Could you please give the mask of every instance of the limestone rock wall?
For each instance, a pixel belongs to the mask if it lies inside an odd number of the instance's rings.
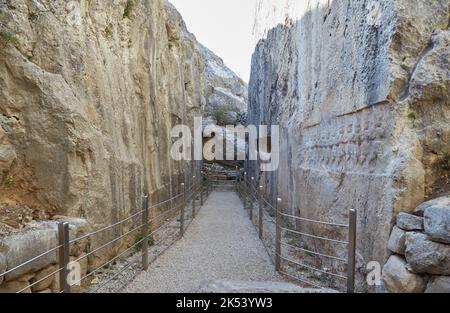
[[[199,46],[205,60],[205,78],[206,82],[205,89],[206,104],[205,111],[206,123],[214,122],[217,124],[225,126],[231,124],[236,124],[240,123],[245,124],[248,105],[248,85],[226,66],[221,58],[215,55],[211,50],[200,44]]]
[[[343,223],[347,221],[349,209],[358,209],[358,236],[357,259],[359,290],[367,290],[364,278],[366,264],[370,261],[386,262],[391,253],[386,247],[397,214],[403,212],[410,213],[425,200],[449,193],[449,170],[450,128],[448,120],[450,114],[449,21],[449,0],[426,1],[410,0],[355,1],[341,0],[328,1],[260,0],[258,4],[255,32],[256,46],[252,61],[252,73],[249,85],[249,122],[255,124],[280,124],[280,166],[277,172],[261,174],[253,161],[247,165],[252,176],[259,177],[269,197],[283,199],[282,205],[288,212],[306,217]],[[316,241],[309,241],[310,246],[319,247],[343,256],[345,252]],[[318,235],[331,235],[324,229],[308,229]],[[296,227],[309,227],[303,224]]]
[[[3,207],[20,205],[31,208],[33,218],[47,218],[57,214],[85,217],[91,224],[107,224],[124,217],[141,207],[141,197],[147,188],[154,203],[177,192],[184,175],[192,177],[190,166],[170,159],[170,130],[173,125],[181,123],[190,124],[193,115],[201,113],[204,102],[204,62],[194,36],[188,33],[180,16],[172,6],[162,0],[142,1],[79,1],[80,11],[78,23],[77,13],[64,1],[0,1],[2,44],[0,52],[0,164],[3,184],[0,188],[0,201]]]
[[[211,52],[205,53],[205,49],[187,29],[182,17],[171,4],[164,0],[70,1],[41,0],[37,1],[13,0],[0,0],[0,233],[6,241],[11,233],[26,232],[34,222],[50,220],[56,215],[85,218],[93,230],[125,218],[141,209],[143,194],[149,191],[151,204],[160,202],[181,192],[181,182],[186,181],[189,187],[194,175],[200,176],[201,162],[178,162],[171,159],[170,152],[172,141],[170,130],[177,124],[192,125],[194,116],[202,116],[209,96],[208,86],[232,87],[244,97],[246,90],[240,79],[219,61],[216,66],[217,71],[227,73],[227,80],[207,75],[206,66],[209,59],[220,59]],[[90,259],[92,267],[131,244],[123,241]],[[91,250],[118,234],[114,231],[99,235],[90,242]],[[133,228],[129,224],[122,231]]]

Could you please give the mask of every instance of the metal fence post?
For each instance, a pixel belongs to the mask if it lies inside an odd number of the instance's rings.
[[[181,183],[181,184],[183,191],[183,195],[181,208],[180,219],[180,237],[182,237],[184,233],[184,220],[186,201],[186,187],[185,183]]]
[[[243,195],[244,209],[246,212],[247,208],[247,191],[248,193],[247,186],[247,172],[244,172],[243,187]]]
[[[348,251],[348,257],[347,280],[347,293],[354,293],[355,285],[355,276],[356,254],[356,241],[357,219],[357,211],[353,209],[349,211],[349,235],[348,242],[349,240]]]
[[[147,195],[145,196],[144,197],[143,203],[142,222],[142,241],[143,239],[142,248],[142,267],[145,272],[148,268],[148,245],[149,229],[148,225],[149,207],[149,196]]]
[[[193,191],[192,202],[192,217],[195,218],[196,204],[197,190],[195,184],[195,175],[194,178]]]
[[[69,274],[68,265],[70,261],[69,225],[69,222],[59,222],[58,225],[58,240],[60,248],[59,249],[59,268],[60,266],[59,278],[60,292],[65,293],[70,293],[70,286],[67,279]]]
[[[282,200],[282,199],[278,198],[277,200],[276,209],[276,228],[275,249],[275,267],[276,271],[280,271],[281,259],[281,229],[282,217],[280,213],[280,204]]]
[[[200,185],[200,201],[202,207],[204,204],[203,189],[203,185]]]
[[[249,201],[250,207],[249,206],[250,212],[249,211],[250,219],[252,222],[253,224],[253,212],[254,206],[253,206],[254,204],[252,200],[252,197],[249,197]],[[254,178],[255,177],[251,177],[251,180],[253,186]],[[252,193],[252,188],[250,185],[250,190],[249,194]]]
[[[259,214],[258,218],[259,222],[258,221],[259,228],[258,226],[259,232],[259,238],[262,239],[263,239],[263,212],[264,214],[263,207],[263,186],[259,186]]]
[[[206,174],[206,194],[208,198],[209,196],[209,183],[210,185],[209,178],[209,170]]]

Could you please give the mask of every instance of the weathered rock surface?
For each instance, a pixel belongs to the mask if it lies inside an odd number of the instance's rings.
[[[394,227],[390,237],[387,246],[389,250],[397,254],[403,255],[405,254],[406,246],[406,232],[399,228],[395,226]]]
[[[407,233],[406,238],[406,249],[405,254],[408,265],[411,270],[416,273],[439,275],[450,275],[450,245],[443,244],[432,241],[425,234],[412,232],[413,233]]]
[[[64,1],[43,0],[39,1],[14,0],[12,4],[0,1],[0,169],[0,203],[15,203],[32,209],[34,215],[51,218],[58,214],[85,218],[93,230],[113,223],[130,215],[142,206],[142,195],[148,191],[153,202],[160,202],[180,192],[180,183],[185,180],[189,183],[194,174],[200,171],[199,162],[181,162],[173,160],[170,153],[171,143],[170,131],[177,123],[192,126],[194,116],[202,116],[209,97],[215,88],[223,88],[238,103],[242,99],[246,100],[246,85],[211,52],[207,52],[187,30],[181,16],[171,4],[164,0],[99,2],[82,1],[82,6],[69,9]],[[90,241],[92,250],[111,239],[112,232],[105,232]],[[117,253],[116,249],[105,249],[90,259],[96,264]],[[30,255],[7,256],[8,267]],[[72,254],[80,255],[84,249],[85,243],[72,247]],[[49,265],[47,261],[43,261],[32,268],[37,270]],[[9,186],[3,183],[3,176],[12,174]],[[45,245],[32,247],[29,252],[39,252]]]
[[[126,13],[127,1],[107,2],[83,2],[83,10],[67,10],[65,2],[45,0],[38,2],[19,0],[12,5],[1,2],[0,7],[2,34],[9,31],[15,39],[6,44],[2,41],[0,56],[0,128],[6,132],[0,142],[2,156],[7,156],[7,165],[11,164],[12,157],[11,146],[16,156],[11,169],[14,173],[14,186],[9,189],[0,188],[0,203],[4,200],[13,201],[53,214],[86,217],[96,228],[129,215],[131,211],[141,207],[142,195],[147,187],[153,201],[157,201],[177,191],[183,173],[193,171],[190,165],[170,159],[170,130],[174,124],[182,123],[190,125],[193,114],[201,115],[205,101],[204,88],[204,61],[194,36],[187,31],[181,18],[174,8],[162,0],[136,1]]]
[[[396,224],[400,229],[408,231],[412,231],[416,230],[419,231],[424,229],[424,219],[421,217],[406,213],[401,212],[397,217],[397,224]]]
[[[8,236],[0,240],[0,253],[3,253],[6,258],[7,269],[11,269],[19,265],[40,255],[45,252],[55,248],[58,244],[57,239],[57,233],[54,229],[48,228],[44,228],[42,229],[30,230],[25,232]],[[13,272],[6,275],[6,280],[9,281],[13,280],[31,271],[37,271],[55,262],[56,262],[56,251],[53,251],[34,261],[19,268]]]
[[[450,276],[433,276],[428,283],[425,293],[450,293]]]
[[[0,171],[8,170],[15,159],[16,155],[11,145],[0,145]]]
[[[423,216],[426,209],[432,207],[450,207],[450,196],[446,196],[442,197],[436,198],[435,199],[428,201],[425,202],[421,204],[414,210],[414,214],[418,215]]]
[[[56,271],[57,267],[56,265],[52,265],[36,273],[36,275],[31,282],[32,286],[31,288],[32,292],[39,292],[48,289],[52,284],[55,277],[58,277],[58,274],[49,275]]]
[[[19,281],[9,281],[11,282],[6,282],[1,285],[0,286],[0,294],[5,293],[16,293],[20,291],[22,292],[20,293],[31,293],[31,288],[26,288],[30,286],[29,282]]]
[[[328,289],[313,289],[303,288],[293,284],[276,282],[261,282],[239,281],[233,281],[217,279],[203,282],[199,288],[199,293],[337,293],[337,291]]]
[[[398,256],[393,255],[389,259],[383,268],[383,276],[384,284],[388,292],[393,293],[421,293],[425,290],[426,286],[426,280],[421,276],[408,271],[405,260]]]
[[[445,165],[450,151],[449,94],[450,71],[448,43],[449,37],[449,0],[440,0],[425,2],[418,0],[379,0],[373,9],[368,1],[295,1],[259,0],[255,30],[257,44],[252,61],[252,71],[249,86],[249,124],[280,125],[280,165],[277,172],[261,174],[254,161],[249,163],[248,170],[252,176],[261,177],[261,184],[267,186],[266,193],[274,202],[278,196],[284,200],[283,206],[293,213],[307,217],[345,223],[349,209],[358,209],[358,251],[362,257],[361,267],[369,261],[385,262],[388,257],[386,248],[395,214],[402,212],[411,213],[425,198],[448,186],[439,187],[438,181],[445,181],[450,175]],[[329,228],[313,228],[315,235],[329,234]],[[361,275],[361,288],[368,288]]]
[[[5,272],[7,267],[7,263],[6,258],[1,252],[0,255],[0,274]],[[0,276],[0,285],[3,281],[4,279],[4,276]]]
[[[442,201],[440,206],[439,204],[431,205],[425,209],[424,214],[425,233],[429,236],[436,241],[445,243],[450,244],[450,204],[446,205],[442,205],[445,201]]]
[[[205,117],[212,117],[217,124],[223,126],[228,125],[232,125],[240,123],[245,124],[248,105],[248,87],[246,83],[229,69],[224,63],[222,59],[215,55],[212,51],[200,44],[199,46],[201,50],[206,63],[205,72],[205,94],[206,100]]]

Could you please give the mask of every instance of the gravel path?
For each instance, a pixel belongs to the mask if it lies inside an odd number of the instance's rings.
[[[187,292],[197,292],[201,283],[213,279],[221,279],[245,281],[283,281],[281,277],[274,271],[274,267],[264,247],[258,237],[256,229],[251,223],[247,214],[244,210],[241,201],[234,192],[213,192],[187,230],[183,238],[177,242],[155,261],[150,266],[148,272],[143,272],[126,288],[124,292],[166,292],[170,293]]]

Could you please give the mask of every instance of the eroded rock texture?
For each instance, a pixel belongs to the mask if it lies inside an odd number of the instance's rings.
[[[16,155],[14,163],[2,163],[3,177],[12,177],[12,184],[1,186],[0,203],[19,203],[50,215],[59,214],[84,217],[94,224],[109,224],[140,208],[142,195],[148,189],[154,202],[177,192],[184,173],[189,173],[191,166],[170,160],[170,130],[173,125],[183,122],[189,124],[193,113],[200,112],[203,99],[203,75],[204,63],[193,36],[187,32],[179,15],[163,1],[132,1],[99,2],[79,1],[81,9],[78,23],[66,1],[29,1],[13,0],[0,3],[3,39],[0,54],[0,123],[2,131],[1,147],[8,147],[6,155]],[[13,39],[7,42],[6,31]]]
[[[0,6],[0,174],[2,183],[0,187],[0,210],[6,224],[0,230],[9,232],[19,227],[16,223],[50,219],[55,215],[82,217],[88,220],[93,229],[114,223],[141,209],[143,195],[148,189],[152,203],[163,201],[181,191],[180,183],[185,180],[189,185],[200,164],[174,161],[170,155],[171,143],[170,130],[177,124],[192,124],[194,116],[202,116],[206,101],[207,86],[220,84],[220,79],[208,84],[205,70],[208,57],[218,58],[210,51],[206,57],[204,49],[188,31],[179,13],[165,0],[70,1],[52,1],[1,0]],[[27,213],[20,217],[10,217],[21,208]],[[238,78],[234,74],[226,82],[232,86]],[[229,70],[221,63],[217,70]]]
[[[253,56],[251,80],[249,86],[249,122],[255,124],[279,124],[281,129],[280,166],[278,172],[260,174],[254,162],[248,165],[253,175],[261,174],[263,184],[271,198],[281,197],[286,208],[292,213],[306,217],[346,223],[349,209],[358,209],[358,272],[363,275],[366,262],[374,260],[384,264],[389,256],[386,248],[393,223],[398,212],[411,212],[426,199],[448,193],[450,142],[450,96],[449,1],[391,0],[378,1],[379,5],[367,0],[357,1],[339,0],[331,1],[259,0],[256,27],[257,45]],[[318,241],[308,240],[309,245],[343,255],[342,251]],[[339,236],[328,229],[309,228],[316,235]],[[361,284],[361,291],[368,286]],[[300,227],[310,227],[304,223]]]

